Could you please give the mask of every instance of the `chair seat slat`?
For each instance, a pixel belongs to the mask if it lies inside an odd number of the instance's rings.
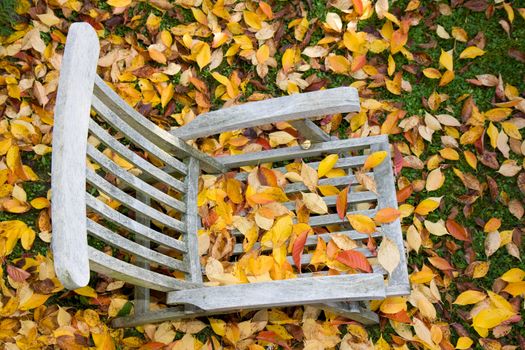
[[[151,271],[143,269],[134,265],[130,264],[108,255],[92,247],[88,247],[90,265],[90,269],[97,272],[113,278],[127,282],[136,285],[155,290],[166,292],[177,290],[193,289],[202,287],[202,284],[181,280]]]
[[[288,147],[258,152],[248,153],[238,155],[221,157],[217,158],[220,162],[229,168],[236,168],[249,165],[254,165],[272,162],[288,160],[299,158],[306,158],[318,156],[329,153],[341,153],[349,151],[366,149],[372,145],[388,141],[387,135],[381,135],[364,138],[356,138],[339,140],[313,144],[309,149],[304,149],[299,146]]]
[[[341,224],[345,223],[345,224],[349,225],[348,221],[345,217],[344,221],[336,214],[325,214],[327,215],[322,215],[310,217],[309,225],[313,227],[323,226],[335,224]],[[352,211],[348,212],[347,214],[360,214],[368,216],[373,217],[378,210],[373,209],[366,210]]]
[[[375,202],[377,199],[377,195],[370,191],[364,191],[362,192],[352,192],[348,193],[347,200],[347,204],[355,204],[367,202]],[[330,196],[322,197],[325,203],[328,207],[332,207],[336,205],[337,196],[333,195],[335,196]],[[296,203],[293,201],[283,203],[283,205],[290,210],[294,210],[296,207]]]
[[[154,220],[155,220],[179,232],[185,232],[186,226],[184,223],[165,214],[145,204],[114,186],[98,175],[93,170],[88,169],[86,173],[87,177],[86,178],[89,183],[107,195],[117,200],[127,207],[136,211],[138,211]]]
[[[94,96],[92,102],[93,107],[98,114],[115,129],[121,132],[133,143],[151,154],[179,172],[183,174],[187,174],[187,168],[185,164],[144,137],[129,125],[125,123],[122,119],[101,102],[98,98]]]
[[[364,298],[372,300],[385,298],[384,280],[381,274],[368,274],[325,276],[306,279],[295,279],[277,280],[266,282],[231,285],[173,292],[167,294],[167,304],[190,304],[209,311],[216,311],[236,309],[245,309],[309,304],[322,302],[362,300]]]
[[[182,213],[186,213],[186,207],[185,203],[174,198],[141,180],[136,176],[119,167],[116,163],[109,159],[94,147],[88,144],[87,150],[87,154],[104,169],[123,181],[131,187],[155,200],[168,206]]]
[[[179,260],[170,257],[136,243],[114,232],[88,218],[87,229],[91,236],[95,237],[105,242],[110,245],[147,260],[150,262],[165,266],[179,271],[188,272],[188,265]]]
[[[329,178],[323,178],[318,181],[318,186],[326,185],[333,186],[341,186],[354,185],[359,184],[356,179],[355,175],[348,175],[344,176]],[[301,182],[299,182],[288,184],[285,188],[285,194],[309,191],[305,184]],[[373,178],[373,173],[364,173],[372,178]]]
[[[185,243],[162,233],[156,231],[124,215],[113,209],[101,201],[86,193],[86,201],[88,208],[104,218],[136,234],[151,240],[163,246],[174,249],[180,252],[186,252],[187,250]]]
[[[105,145],[117,153],[127,161],[132,163],[144,172],[154,178],[170,186],[179,191],[183,192],[187,191],[183,182],[171,176],[165,172],[159,169],[149,162],[136,154],[128,148],[119,142],[114,138],[105,130],[94,121],[90,120],[89,128],[91,133]]]

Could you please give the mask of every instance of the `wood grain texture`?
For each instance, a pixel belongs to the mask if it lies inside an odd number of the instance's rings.
[[[191,304],[208,311],[226,311],[234,309],[245,309],[310,304],[322,302],[360,300],[365,299],[372,300],[385,298],[383,275],[371,274],[324,276],[304,279],[304,278],[281,280],[277,280],[269,282],[253,283],[202,288],[191,290],[184,290],[167,293],[167,304]]]
[[[401,260],[393,273],[389,276],[387,290],[387,296],[393,296],[406,295],[410,294],[410,286],[407,265],[406,253],[404,247],[403,237],[399,218],[391,223],[382,225],[384,236],[389,238],[394,241],[400,253]],[[379,192],[378,205],[379,209],[390,207],[391,208],[398,208],[390,150],[390,146],[387,141],[382,143],[371,145],[371,152],[382,151],[387,151],[387,156],[383,162],[373,169],[376,182]]]
[[[248,153],[232,156],[226,156],[217,158],[222,164],[231,169],[249,165],[254,165],[285,160],[298,159],[312,157],[330,153],[341,153],[353,150],[359,150],[370,147],[370,145],[388,141],[387,135],[381,135],[362,138],[357,138],[331,141],[314,144],[309,149],[304,149],[299,146],[287,147],[269,150],[260,152]]]
[[[341,87],[332,89],[298,94],[243,104],[202,114],[186,125],[171,131],[172,135],[176,136],[184,140],[189,140],[216,134],[226,131],[252,127],[282,121],[290,121],[337,113],[355,112],[360,110],[359,97],[356,89],[349,87]]]
[[[330,141],[331,137],[310,120],[308,119],[299,120],[291,121],[290,124],[299,132],[302,137],[315,143],[326,141]]]
[[[186,158],[191,156],[199,160],[201,167],[209,172],[224,172],[228,170],[215,159],[202,152],[188,145],[184,141],[161,128],[146,118],[136,111],[130,106],[98,76],[95,77],[94,99],[100,102],[99,106],[103,105],[141,135],[145,139],[161,148],[166,152],[176,155],[181,158]]]
[[[91,270],[95,271],[104,275],[136,285],[155,290],[166,292],[183,289],[192,289],[196,288],[201,289],[202,285],[200,284],[178,279],[158,273],[152,271],[146,270],[108,255],[92,247],[88,247],[90,266]]]
[[[150,289],[143,287],[139,286],[135,286],[134,291],[134,298],[133,302],[134,306],[134,314],[138,315],[143,314],[149,312],[150,306]],[[143,215],[139,212],[136,212],[135,215],[137,222],[149,228],[151,221],[147,216]],[[137,256],[136,260],[135,265],[146,270],[150,270],[150,265],[147,259],[143,259]],[[141,245],[146,248],[150,248],[150,240],[143,236],[138,235],[135,239],[136,243]],[[151,205],[150,197],[140,192],[136,192],[136,199],[142,202],[147,205]]]
[[[86,229],[85,180],[86,163],[85,157],[91,100],[99,52],[99,42],[95,31],[88,23],[75,23],[70,27],[66,42],[66,46],[61,67],[54,116],[52,166],[52,176],[51,180],[52,194],[51,206],[53,235],[51,246],[54,254],[54,264],[57,277],[67,289],[75,289],[87,285],[89,278],[88,249]]]
[[[185,240],[187,247],[187,252],[184,257],[189,269],[188,279],[193,282],[202,283],[202,277],[200,261],[200,257],[198,251],[198,240],[197,233],[199,226],[199,219],[197,201],[199,176],[200,172],[200,168],[198,160],[194,158],[190,158],[188,162],[188,175],[186,179],[187,192],[186,195],[186,205],[188,209],[185,216],[186,228]]]

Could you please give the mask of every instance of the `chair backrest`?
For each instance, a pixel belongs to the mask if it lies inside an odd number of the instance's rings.
[[[85,286],[89,281],[90,269],[143,287],[164,291],[193,288],[201,285],[202,275],[199,263],[196,231],[198,227],[196,198],[200,168],[214,172],[220,172],[226,169],[223,165],[161,129],[134,110],[96,75],[99,48],[98,35],[88,23],[75,23],[70,28],[63,57],[56,104],[52,162],[52,203],[53,235],[52,246],[57,275],[66,288],[73,289]],[[106,243],[119,250],[102,252],[95,247],[106,247]],[[91,108],[96,112],[96,116],[90,117]]]

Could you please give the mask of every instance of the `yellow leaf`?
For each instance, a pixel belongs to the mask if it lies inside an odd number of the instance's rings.
[[[256,54],[257,62],[260,64],[262,64],[268,60],[269,56],[269,46],[265,44],[258,49]]]
[[[342,74],[346,73],[350,70],[351,66],[350,62],[343,56],[337,55],[331,55],[333,56],[328,56],[326,60],[330,69],[336,73],[338,73]]]
[[[388,238],[389,237],[384,237],[379,247],[378,252],[378,260],[381,266],[391,274],[395,270],[398,265],[400,261],[400,252],[395,242]]]
[[[440,169],[441,168],[436,168],[430,172],[426,180],[426,190],[430,192],[430,191],[434,191],[442,187],[443,183],[444,185],[445,178]]]
[[[365,215],[359,214],[349,214],[345,217],[347,217],[352,227],[357,231],[361,233],[371,234],[375,232],[376,230],[376,226],[373,220],[369,217]]]
[[[519,130],[517,126],[511,122],[502,122],[501,125],[502,126],[505,133],[510,137],[517,140],[521,140],[523,138],[522,137]]]
[[[150,58],[157,62],[162,64],[166,64],[167,60],[166,56],[161,52],[154,48],[150,46],[148,49],[148,51]]]
[[[385,151],[376,151],[378,152],[374,152],[368,156],[364,164],[364,169],[370,169],[375,167],[382,163],[383,161],[386,157],[388,153]]]
[[[485,54],[485,51],[475,46],[472,46],[468,47],[461,52],[459,58],[462,59],[469,59],[481,56]]]
[[[85,286],[74,290],[75,293],[80,295],[88,297],[95,298],[97,297],[97,294],[93,288],[89,286]]]
[[[407,302],[406,297],[395,296],[393,297],[388,297],[381,303],[380,307],[380,311],[386,314],[394,314],[404,310],[405,312],[407,309]]]
[[[262,20],[256,13],[249,11],[243,11],[243,18],[245,22],[248,26],[257,30],[260,30],[262,27]]]
[[[444,51],[442,48],[441,53],[439,60],[440,65],[450,71],[453,71],[453,58],[451,52],[452,51]]]
[[[492,122],[490,122],[488,127],[487,129],[487,133],[489,137],[491,146],[496,149],[498,136],[499,134],[499,130],[494,126]]]
[[[30,203],[34,208],[39,210],[45,208],[49,207],[50,203],[48,199],[43,197],[39,197],[34,199],[30,201]]]
[[[336,154],[331,154],[324,158],[320,163],[318,169],[318,177],[320,178],[327,174],[329,171],[333,169],[339,158],[340,157]]]
[[[30,298],[21,303],[18,308],[19,310],[24,311],[30,310],[38,307],[45,303],[50,296],[51,298],[51,294],[49,295],[45,295],[37,293],[33,293]]]
[[[441,78],[441,72],[435,68],[427,68],[423,70],[423,74],[428,78],[433,79],[437,79]]]
[[[284,72],[288,72],[289,71],[294,67],[295,63],[296,52],[295,48],[289,48],[287,49],[286,49],[282,57],[282,65]]]
[[[275,223],[271,230],[272,232],[272,241],[274,248],[282,246],[291,235],[293,227],[293,223],[292,219],[290,215],[285,215],[278,218]]]
[[[328,210],[327,206],[322,197],[321,197],[315,193],[302,193],[303,200],[307,208],[312,212],[318,214],[325,214],[329,211]]]
[[[25,250],[29,250],[31,248],[36,236],[35,232],[31,228],[27,227],[23,229],[22,229],[20,234],[20,238],[22,246]]]
[[[210,47],[207,43],[203,43],[202,46],[198,52],[196,56],[196,61],[199,66],[201,70],[207,65],[211,62],[211,51]]]
[[[388,60],[388,65],[387,72],[389,76],[393,76],[392,75],[395,71],[396,65],[394,60],[392,56],[393,55],[389,55]]]
[[[455,348],[460,350],[469,349],[473,343],[473,340],[468,337],[460,337],[458,340]]]
[[[472,127],[467,131],[462,134],[460,138],[460,142],[462,145],[471,144],[475,143],[482,135],[485,129],[481,126],[476,126]]]
[[[485,299],[488,296],[484,293],[479,291],[471,290],[467,290],[459,295],[453,303],[459,305],[466,305],[475,304]]]
[[[424,216],[438,208],[440,203],[440,198],[428,198],[419,203],[415,209],[415,213]]]
[[[162,90],[161,97],[161,106],[164,108],[172,98],[174,94],[174,86],[171,82],[169,85]]]
[[[490,308],[484,309],[474,316],[472,324],[475,327],[490,329],[495,327],[499,325],[503,322],[507,320],[515,314],[508,310],[500,308]]]
[[[503,291],[508,293],[512,295],[514,297],[525,294],[525,281],[520,281],[518,282],[512,282],[507,285],[503,290]]]
[[[501,279],[506,282],[518,282],[522,281],[525,277],[525,271],[521,269],[517,268],[513,268],[505,272],[501,277]]]
[[[267,324],[266,329],[275,333],[280,338],[286,340],[293,339],[293,338],[282,325],[274,324],[276,325],[268,325]]]
[[[115,345],[113,340],[109,332],[107,331],[106,331],[102,333],[92,333],[93,340],[95,344],[97,350],[113,350],[115,349]]]
[[[109,5],[115,7],[123,7],[127,6],[131,4],[131,0],[108,0],[107,3]]]
[[[497,122],[501,121],[505,119],[511,114],[512,110],[511,108],[503,107],[497,107],[499,108],[494,108],[484,112],[485,117],[491,121]]]
[[[464,151],[464,155],[467,162],[474,170],[477,170],[477,159],[475,155],[472,152],[468,151]]]
[[[226,322],[222,320],[218,319],[211,319],[210,317],[209,321],[213,331],[218,335],[220,336],[224,336],[226,332],[225,326],[226,328]]]

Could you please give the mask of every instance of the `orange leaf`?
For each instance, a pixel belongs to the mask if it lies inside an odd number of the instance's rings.
[[[349,184],[347,187],[340,192],[337,196],[336,203],[336,207],[338,215],[341,219],[343,221],[346,214],[348,202],[347,201],[348,193],[350,188]]]
[[[436,256],[437,257],[429,257],[428,259],[429,261],[432,265],[440,270],[445,271],[454,270],[454,269],[447,260],[444,259]]]
[[[354,7],[358,15],[360,16],[362,15],[364,10],[363,5],[361,0],[352,0]]]
[[[501,220],[498,218],[492,218],[488,220],[484,227],[484,232],[486,232],[486,233],[495,231],[499,229],[501,225]]]
[[[372,268],[366,257],[361,253],[357,251],[353,250],[347,250],[338,254],[336,260],[350,267],[364,272],[368,272],[368,273],[372,272]]]
[[[375,221],[381,224],[385,224],[390,223],[394,221],[398,218],[400,217],[401,213],[399,210],[392,208],[383,208],[377,212],[374,218]]]
[[[387,151],[376,151],[378,152],[374,152],[368,156],[364,164],[364,168],[366,169],[370,169],[375,167],[382,163],[384,159],[385,159],[387,155]]]
[[[352,227],[357,231],[361,233],[371,234],[375,232],[376,230],[376,226],[373,220],[369,217],[365,215],[359,214],[348,214],[347,217]]]
[[[300,273],[301,269],[301,257],[304,247],[308,234],[309,230],[306,230],[302,231],[294,242],[293,246],[292,255],[295,264]]]
[[[464,227],[452,219],[447,219],[446,223],[446,227],[450,234],[455,238],[459,240],[464,241],[470,242],[471,238],[470,234],[465,227]]]

